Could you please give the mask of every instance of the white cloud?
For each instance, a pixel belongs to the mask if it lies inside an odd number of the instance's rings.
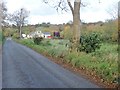
[[[72,20],[72,17],[71,12],[62,14],[58,14],[56,10],[53,8],[52,8],[48,5],[44,3],[42,3],[42,0],[6,0],[8,9],[8,11],[12,13],[13,12],[17,10],[18,10],[23,7],[30,11],[30,17],[27,19],[29,19],[29,23],[38,23],[45,22],[58,23],[56,24],[61,23],[65,23],[69,21],[70,20]],[[109,14],[107,13],[107,9],[108,9],[115,3],[119,1],[120,0],[100,0],[101,3],[99,3],[99,0],[87,0],[83,2],[88,5],[86,6],[88,7],[82,7],[81,10],[81,19],[85,21],[85,22],[89,22],[104,21],[106,19],[107,19],[111,18]],[[51,3],[53,3],[52,1],[56,1],[54,0],[51,1]]]
[[[99,12],[95,13],[97,12],[85,12],[87,13],[82,13],[81,15],[81,19],[86,22],[92,22],[101,21],[105,21],[106,19],[110,19],[111,18],[108,14],[101,12],[103,13]]]
[[[65,14],[59,15],[61,14],[55,14],[57,15],[53,15],[39,16],[33,16],[29,17],[30,21],[28,22],[32,24],[36,23],[48,22],[52,22],[50,23],[54,24],[67,23],[70,19],[71,21],[72,15]],[[35,23],[33,23],[33,22],[34,22]]]

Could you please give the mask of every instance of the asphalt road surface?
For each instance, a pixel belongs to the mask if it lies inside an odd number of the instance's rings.
[[[78,76],[71,72],[65,69],[51,61],[45,57],[28,48],[25,46],[19,44],[9,39],[7,39],[3,47],[3,64],[2,85],[3,88],[98,88],[98,86],[85,79],[80,76]]]

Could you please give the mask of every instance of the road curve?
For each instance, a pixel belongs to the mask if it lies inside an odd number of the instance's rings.
[[[28,48],[25,46],[19,44],[13,41],[8,39],[3,46],[3,60],[2,65],[3,63],[2,70],[3,70],[2,77],[3,75],[2,86],[4,88],[99,88],[98,86],[85,79],[80,76],[78,76],[71,72],[65,69],[51,61],[45,57]]]

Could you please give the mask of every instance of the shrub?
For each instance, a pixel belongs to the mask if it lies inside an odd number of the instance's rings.
[[[95,51],[95,50],[100,48],[101,39],[100,38],[99,34],[95,33],[91,33],[91,34],[84,36],[86,35],[82,36],[81,36],[80,40],[80,44],[79,49],[81,51],[85,51],[86,53],[90,53]]]
[[[35,44],[39,45],[43,39],[42,37],[37,37],[33,38]]]

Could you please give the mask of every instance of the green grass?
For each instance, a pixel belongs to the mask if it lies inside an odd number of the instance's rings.
[[[117,65],[118,59],[118,53],[117,48],[118,50],[118,46],[117,44],[103,43],[101,46],[101,48],[92,53],[86,54],[85,52],[81,52],[77,53],[78,52],[73,52],[69,53],[68,49],[65,45],[69,42],[65,40],[43,40],[40,45],[35,45],[33,41],[34,40],[27,39],[29,40],[20,40],[19,42],[23,44],[28,46],[28,47],[32,48],[38,52],[43,53],[47,53],[53,57],[61,57],[67,62],[72,64],[73,66],[78,67],[83,67],[91,71],[95,71],[97,75],[99,75],[101,78],[102,79],[109,82],[116,83],[117,83],[118,73],[118,63]]]
[[[2,32],[0,30],[0,45],[2,42]]]
[[[100,49],[99,50],[95,50],[97,51],[90,54],[93,56],[95,56],[101,59],[108,60],[109,61],[113,61],[113,62],[118,60],[118,44],[117,44],[103,43]]]
[[[82,52],[81,51],[78,55],[74,52],[71,53],[66,56],[66,60],[72,64],[74,66],[79,67],[83,67],[96,72],[96,74],[100,76],[101,78],[102,79],[103,79],[109,82],[117,82],[118,74],[118,57],[117,46],[116,44],[112,44],[104,43],[103,45],[102,43],[101,49],[96,51],[96,52],[88,54]]]
[[[0,31],[0,43],[1,45],[4,41],[4,39],[2,31]]]

